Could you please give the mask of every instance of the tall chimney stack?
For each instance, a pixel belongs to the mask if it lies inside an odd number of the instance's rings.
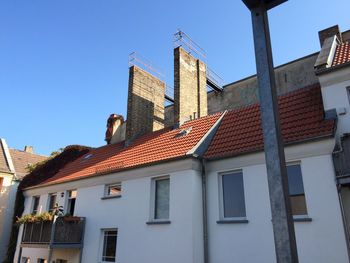
[[[174,106],[175,124],[180,125],[184,122],[193,118],[199,118],[208,115],[207,104],[206,75],[206,67],[205,63],[195,58],[180,46],[174,49]]]
[[[128,101],[127,112],[126,135],[127,144],[138,137],[145,134],[164,128],[164,109],[165,83],[156,77],[144,70],[134,65],[129,68],[129,80]]]

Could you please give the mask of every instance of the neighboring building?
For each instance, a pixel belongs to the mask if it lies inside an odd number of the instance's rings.
[[[7,249],[12,223],[13,212],[16,193],[19,181],[28,173],[27,169],[28,165],[33,165],[46,159],[47,157],[35,154],[34,154],[32,146],[26,146],[23,151],[9,148],[8,147],[4,139],[0,139],[0,187],[1,191],[0,196],[0,261],[4,259]]]
[[[206,93],[206,66],[179,46],[174,53],[175,75],[175,105],[164,108],[164,83],[146,71],[135,66],[130,68],[127,122],[119,115],[110,115],[106,137],[108,145],[93,149],[76,160],[68,164],[56,174],[42,183],[25,189],[25,214],[35,214],[39,211],[51,211],[56,202],[71,216],[59,217],[54,222],[26,223],[20,229],[15,262],[105,262],[206,263],[253,262],[276,262],[259,107],[256,101],[256,78],[252,77],[227,86],[220,92]],[[350,207],[348,188],[342,187],[339,195],[337,186],[349,185],[349,174],[338,174],[333,165],[347,153],[340,145],[348,142],[344,134],[350,132],[349,112],[350,101],[346,95],[349,75],[337,78],[343,69],[349,70],[348,61],[339,69],[334,68],[321,75],[319,65],[330,37],[337,35],[341,38],[334,51],[335,57],[325,59],[333,68],[347,41],[348,32],[342,33],[331,28],[320,33],[322,51],[277,68],[279,95],[279,108],[286,156],[290,195],[300,262],[337,262],[342,263],[349,262],[347,226],[350,213],[344,206]],[[335,74],[332,81],[321,79],[327,74]],[[339,96],[327,91],[334,84]],[[233,106],[226,112],[231,99]]]

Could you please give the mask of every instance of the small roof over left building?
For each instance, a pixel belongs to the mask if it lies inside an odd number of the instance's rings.
[[[27,166],[34,165],[47,159],[49,157],[43,155],[35,154],[33,150],[33,147],[29,146],[25,146],[24,150],[13,149],[8,147],[5,139],[0,139],[0,172],[7,173],[11,173],[16,175],[16,179],[22,179],[25,175],[29,173]]]

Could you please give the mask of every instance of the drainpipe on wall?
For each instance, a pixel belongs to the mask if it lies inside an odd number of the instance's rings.
[[[204,263],[209,263],[209,257],[208,238],[208,223],[207,204],[207,182],[206,177],[205,160],[202,158],[200,158],[201,167],[201,171],[202,191],[202,199],[203,219],[203,236],[204,256]]]

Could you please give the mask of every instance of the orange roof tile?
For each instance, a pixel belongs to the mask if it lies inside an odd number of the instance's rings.
[[[312,139],[316,137],[327,136],[333,135],[335,124],[335,120],[324,120],[324,115],[322,99],[319,84],[298,90],[279,97],[278,101],[279,105],[280,120],[283,139],[286,144],[301,141]],[[261,125],[259,103],[236,110],[233,110],[226,113],[205,155],[206,158],[216,158],[234,156],[245,153],[263,150],[263,138]]]
[[[167,128],[143,136],[134,141],[130,146],[124,148],[124,142],[104,146],[90,150],[89,152],[66,166],[54,176],[42,184],[52,184],[85,178],[93,175],[109,173],[159,162],[167,160],[173,160],[179,158],[184,158],[188,152],[192,149],[217,121],[220,117],[222,113],[212,115],[184,123],[179,129],[173,129]],[[181,130],[191,128],[193,129],[185,136],[176,136]]]
[[[348,41],[337,46],[335,54],[333,59],[332,66],[332,67],[335,66],[341,65],[346,63],[350,63],[350,44]]]

